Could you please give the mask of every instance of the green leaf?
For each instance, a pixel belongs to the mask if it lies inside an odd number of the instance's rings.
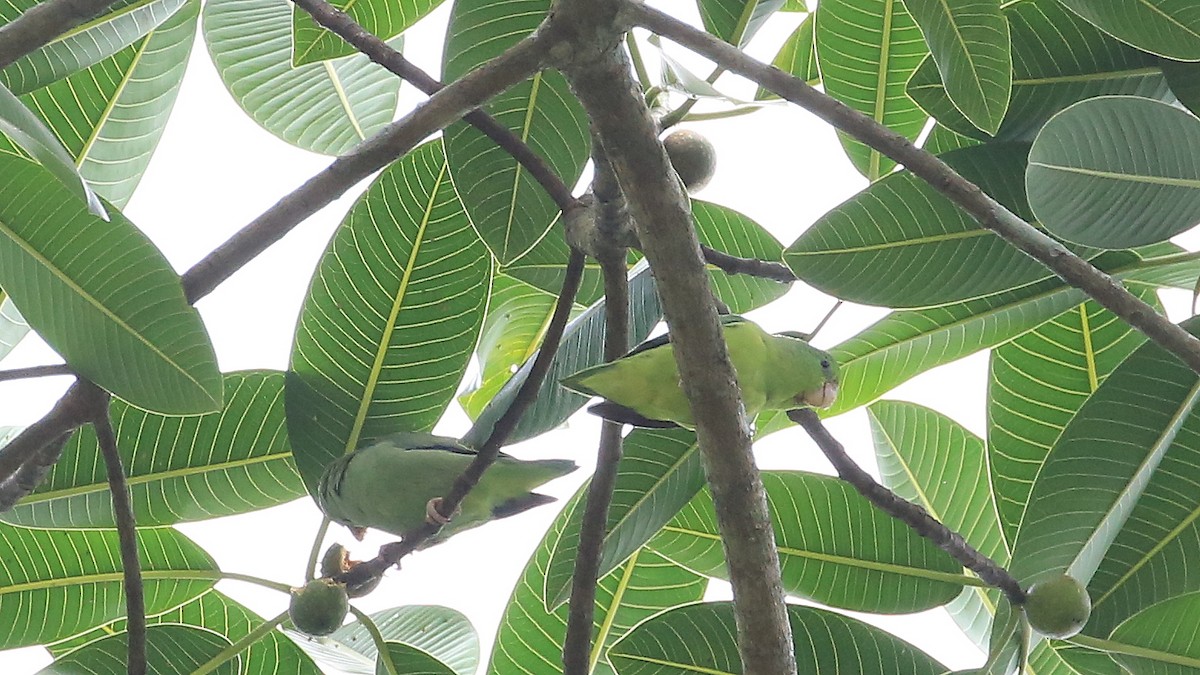
[[[330,4],[344,12],[370,34],[386,40],[400,34],[441,4],[442,0],[404,0],[383,2],[379,0],[339,0]],[[292,35],[291,64],[296,67],[344,56],[358,54],[357,50],[339,36],[318,25],[307,12],[297,6],[292,7]]]
[[[736,46],[742,46],[747,43],[771,15],[783,7],[785,0],[697,0],[702,21],[706,31]]]
[[[917,25],[899,0],[826,0],[817,7],[815,33],[817,53],[825,92],[911,140],[915,140],[926,125],[927,116],[905,92],[906,83],[928,52]],[[870,180],[876,180],[891,171],[895,163],[880,153],[839,132],[844,147],[856,169]]]
[[[993,133],[1000,140],[1032,141],[1038,131],[1052,115],[1075,102],[1096,96],[1115,94],[1137,95],[1168,101],[1171,96],[1156,58],[1110,37],[1065,9],[1055,0],[1024,0],[1009,4],[1003,11],[1010,25],[1013,76],[1011,100],[1003,122]],[[950,100],[933,61],[927,60],[921,64],[908,83],[908,92],[917,103],[942,124],[960,134],[983,140],[990,138],[968,120]]]
[[[878,401],[867,408],[882,483],[901,497],[921,506],[932,516],[960,535],[978,551],[1003,566],[1008,563],[1008,553],[988,480],[987,461],[983,441],[951,419],[925,407],[899,401]],[[986,647],[988,630],[999,600],[999,593],[994,589],[972,587],[965,589],[947,608],[951,616],[977,645]]]
[[[165,21],[184,5],[186,0],[122,0],[114,4],[97,16],[56,38],[43,47],[19,59],[0,71],[0,83],[17,95],[27,93],[101,61],[137,40]],[[7,23],[36,4],[36,0],[11,0],[0,8],[0,24]]]
[[[837,478],[801,472],[772,471],[763,473],[780,559],[785,592],[838,608],[879,613],[903,613],[919,611],[947,603],[961,592],[965,579],[961,565],[900,522],[878,510],[850,486]],[[700,492],[647,546],[684,567],[707,575],[727,578],[721,540],[709,491]],[[872,532],[870,537],[859,536],[860,532]]]
[[[1120,364],[1078,410],[1051,450],[1034,484],[1013,549],[1011,574],[1026,585],[1049,575],[1066,572],[1083,583],[1089,581],[1116,536],[1138,503],[1164,455],[1182,434],[1185,439],[1200,431],[1200,416],[1189,415],[1200,396],[1200,383],[1196,374],[1156,344],[1146,343]],[[1194,319],[1182,325],[1192,333],[1200,326]]]
[[[1009,102],[1012,83],[1012,59],[1008,24],[997,0],[904,0],[907,8],[922,31],[949,97],[960,111],[976,126],[989,133],[995,133],[1004,118]]]
[[[209,0],[203,11],[203,35],[216,68],[235,101],[255,122],[280,139],[309,151],[333,155],[344,153],[391,122],[397,106],[399,79],[361,54],[331,62],[291,67],[291,4],[282,0]]]
[[[994,349],[991,356],[988,389],[988,450],[992,484],[1006,541],[1014,541],[1027,504],[1031,487],[1048,453],[1073,415],[1116,367],[1145,340],[1144,336],[1092,300],[1063,313],[1032,331]],[[1135,287],[1130,290],[1153,306],[1158,306],[1157,296],[1151,288]]]
[[[554,550],[565,539],[578,538],[578,526],[571,524],[572,512],[580,506],[587,487],[586,483],[567,504],[549,529],[523,571],[502,617],[487,671],[488,675],[506,675],[517,672],[562,673],[561,654],[566,631],[568,607],[563,605],[553,612],[547,611],[543,592],[547,567]],[[642,548],[621,565],[598,581],[592,639],[596,647],[591,654],[592,673],[613,673],[606,656],[610,647],[636,625],[660,611],[686,603],[699,601],[705,592],[706,580]]]
[[[242,638],[267,621],[213,588],[179,608],[147,618],[148,624],[184,624],[214,631],[232,642]],[[311,659],[283,633],[273,629],[240,653],[243,675],[320,675],[320,671]],[[93,642],[127,630],[125,618],[47,647],[53,656],[60,657]]]
[[[704,201],[691,200],[693,219],[701,242],[715,249],[736,256],[778,262],[783,262],[783,246],[760,225],[743,214],[732,209]],[[730,275],[716,269],[710,269],[709,276],[710,284],[719,299],[726,303],[734,313],[743,313],[778,299],[789,289],[789,285],[746,275]]]
[[[551,232],[535,244],[529,252],[511,263],[498,265],[498,272],[521,281],[554,297],[558,295],[561,289],[570,255],[570,250],[560,232]],[[587,306],[603,297],[603,282],[598,261],[589,258],[585,263],[583,275],[575,300],[577,304]],[[631,253],[631,260],[637,253]]]
[[[29,331],[28,325],[6,293],[0,290],[0,315],[0,360],[9,354]]]
[[[167,416],[146,412],[120,401],[113,401],[110,411],[139,526],[156,526],[243,513],[280,504],[305,495],[304,486],[294,467],[284,425],[283,388],[284,374],[276,371],[245,371],[225,375],[226,402],[223,411],[197,416]],[[13,524],[32,527],[65,528],[115,527],[105,465],[94,432],[89,426],[76,432],[42,485],[0,517]]]
[[[697,673],[712,675],[739,674],[743,672],[737,646],[732,602],[714,602],[678,607],[658,615],[639,626],[610,651],[610,657],[622,675],[689,675]],[[815,608],[789,605],[787,609],[792,630],[795,658],[801,672],[825,675],[932,675],[946,672],[946,668],[915,647],[873,626],[839,614]]]
[[[800,279],[834,296],[854,302],[895,307],[934,306],[999,293],[1047,278],[1052,272],[981,225],[933,187],[905,170],[886,176],[820,218],[785,251],[785,260]],[[1028,146],[1016,144],[992,144],[958,150],[942,155],[943,160],[1022,218],[1030,219],[1023,183]]]
[[[1059,0],[1064,6],[1108,33],[1140,49],[1169,58],[1187,61],[1200,61],[1200,15],[1195,4],[1190,0]]]
[[[1129,672],[1136,675],[1161,674],[1183,675],[1200,672],[1200,642],[1194,630],[1195,618],[1200,610],[1200,593],[1188,593],[1153,605],[1131,617],[1116,628],[1108,640],[1104,641],[1105,646],[1112,645],[1113,658]]]
[[[932,154],[939,155],[963,148],[981,145],[980,141],[960,134],[940,124],[935,125],[921,147]]]
[[[455,675],[455,671],[429,654],[415,647],[403,643],[387,642],[387,651],[391,661],[397,672],[407,675]],[[376,675],[388,675],[389,671],[380,658],[376,671]]]
[[[87,204],[90,212],[102,218],[106,216],[106,211],[75,165],[72,159],[52,132],[16,97],[0,83],[0,141],[4,140],[5,136],[41,165],[78,198]]]
[[[808,15],[786,41],[772,61],[772,65],[790,74],[803,80],[811,86],[816,86],[820,81],[814,35],[814,24],[813,15]],[[778,99],[776,94],[760,87],[755,96],[755,100]]]
[[[588,401],[588,397],[572,392],[559,384],[559,380],[586,368],[603,362],[604,318],[604,300],[600,299],[568,324],[559,347],[531,406],[525,412],[508,440],[510,444],[536,436],[557,427]],[[634,344],[644,339],[661,318],[661,309],[651,273],[646,263],[640,263],[631,271],[629,283],[630,307],[630,343]],[[508,408],[532,367],[534,354],[509,380],[483,410],[463,439],[468,446],[478,446],[489,436],[496,422]]]
[[[603,549],[598,574],[605,575],[623,563],[661,530],[704,486],[704,474],[695,433],[684,429],[636,429],[624,439],[622,456],[618,464],[612,499],[607,516]],[[565,536],[555,548],[546,568],[544,595],[549,606],[556,607],[568,600],[579,539]],[[567,533],[576,534],[582,521],[582,510],[574,510],[568,522]]]
[[[1066,240],[1106,248],[1125,248],[1163,241],[1194,226],[1200,219],[1200,120],[1166,103],[1133,97],[1105,97],[1077,103],[1058,114],[1047,123],[1032,146],[1026,180],[1030,204],[1047,229]]]
[[[447,607],[428,605],[412,605],[391,608],[369,615],[380,633],[389,644],[401,644],[426,653],[457,675],[475,675],[479,661],[479,640],[474,628],[466,616],[456,610]],[[376,646],[367,629],[359,620],[341,627],[330,636],[316,639],[293,632],[287,632],[303,649],[324,664],[338,671],[360,675],[374,675],[378,654]]]
[[[445,129],[445,142],[453,179],[476,231],[502,266],[512,262],[528,252],[548,231],[560,211],[538,183],[501,147],[465,122],[458,122]],[[534,150],[567,185],[575,184],[591,151],[586,114],[559,72],[546,70],[494,97],[484,109]],[[460,0],[455,2],[448,29],[443,64],[444,80],[452,81],[496,56],[534,30],[545,17],[550,0]]]
[[[56,641],[111,621],[124,613],[123,577],[117,533],[110,530],[34,530],[0,525],[0,550],[22,553],[19,558],[7,554],[0,568],[0,619],[7,628],[0,636],[0,648],[4,649]],[[180,605],[209,589],[217,579],[216,564],[202,549],[173,529],[144,529],[137,532],[147,614],[154,615]]]
[[[1182,105],[1196,115],[1200,109],[1200,64],[1172,61],[1163,59],[1159,61],[1164,76],[1171,91]]]
[[[480,371],[477,381],[468,387],[457,399],[470,418],[476,419],[487,404],[510,378],[519,366],[533,356],[546,330],[555,305],[556,297],[505,274],[496,274],[493,279],[492,292],[479,343],[476,350]]]
[[[82,175],[101,196],[121,208],[127,204],[148,165],[168,120],[180,87],[194,40],[200,8],[199,0],[189,0],[166,21],[129,46],[90,67],[23,96],[25,103],[40,116],[59,138]]]
[[[153,625],[146,629],[146,671],[157,675],[188,675],[232,644],[229,639],[214,631],[186,625]],[[121,633],[91,643],[59,659],[55,663],[40,671],[38,675],[123,675],[127,673],[128,645],[128,633]],[[238,675],[242,672],[241,656],[236,656],[212,671],[216,675]]]
[[[297,327],[285,397],[289,430],[298,469],[311,491],[328,462],[372,439],[400,430],[429,431],[451,401],[479,335],[490,285],[491,261],[474,232],[451,183],[440,140],[424,144],[382,172],[352,208],[331,241],[315,273]]]
[[[178,276],[151,242],[115,209],[110,209],[110,223],[89,214],[85,206],[41,167],[14,156],[0,153],[0,234],[0,285],[10,294],[31,326],[82,375],[138,407],[166,413],[191,414],[210,412],[221,407],[222,385],[213,350],[198,313],[186,302]]]

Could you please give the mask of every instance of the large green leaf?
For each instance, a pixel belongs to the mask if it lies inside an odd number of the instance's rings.
[[[1183,105],[1194,114],[1200,114],[1200,63],[1187,63],[1162,59],[1159,63],[1172,93],[1178,100]]]
[[[1130,618],[1115,629],[1109,639],[1101,643],[1104,647],[1112,646],[1113,658],[1133,675],[1193,675],[1200,672],[1200,638],[1194,628],[1196,617],[1200,611],[1200,592],[1178,596],[1149,607]]]
[[[150,624],[182,624],[204,628],[216,632],[232,642],[242,638],[267,621],[213,588],[183,606],[147,619]],[[242,675],[320,675],[320,671],[312,660],[282,632],[272,630],[241,652]],[[93,642],[127,630],[125,618],[113,622],[67,640],[47,646],[52,655],[60,657]]]
[[[820,81],[814,35],[814,22],[813,15],[808,15],[788,38],[772,61],[772,65],[790,74],[803,80],[811,86],[816,86]],[[760,87],[756,92],[755,99],[760,100],[779,98],[776,94]]]
[[[348,15],[370,34],[386,39],[397,36],[441,4],[442,0],[339,0],[331,4]],[[341,37],[318,25],[306,11],[293,4],[292,13],[292,38],[291,61],[294,67],[358,53],[356,49]]]
[[[0,636],[0,649],[45,643],[71,636],[116,619],[124,613],[123,575],[117,533],[110,530],[65,531],[61,530],[34,530],[0,524],[0,619],[7,628]],[[137,536],[147,614],[153,615],[178,606],[206,591],[217,579],[215,562],[200,548],[177,531],[163,528],[139,530]]]
[[[56,38],[43,47],[23,57],[0,71],[0,83],[18,95],[31,91],[99,62],[137,40],[165,21],[181,7],[187,0],[120,0],[97,16]],[[37,0],[7,0],[0,8],[0,24],[6,23],[36,4]]]
[[[455,183],[477,233],[501,264],[511,263],[528,251],[545,235],[558,215],[558,208],[537,182],[507,152],[465,122],[458,122],[445,129],[446,149]],[[568,186],[576,183],[589,156],[590,140],[585,113],[560,74],[549,69],[493,98],[484,109],[534,150]],[[491,59],[538,27],[550,5],[549,0],[461,0],[455,2],[448,29],[443,65],[444,78],[449,82]]]
[[[525,412],[507,442],[512,443],[534,437],[557,427],[586,402],[588,397],[572,392],[559,384],[559,380],[586,368],[603,362],[603,344],[605,329],[604,302],[601,298],[567,326],[560,345],[540,386],[533,404]],[[630,344],[642,341],[661,318],[661,308],[649,266],[640,262],[630,273],[629,287],[630,303]],[[496,422],[508,408],[531,369],[535,353],[507,382],[483,410],[463,439],[467,445],[477,446],[487,439]]]
[[[26,153],[34,159],[81,200],[87,203],[90,211],[99,216],[106,216],[106,211],[77,168],[60,141],[27,106],[0,83],[0,148],[8,141],[21,149],[10,151],[14,154]]]
[[[140,526],[154,526],[242,513],[283,503],[304,495],[304,486],[294,467],[284,426],[283,373],[275,371],[245,371],[225,375],[226,402],[223,411],[197,416],[167,416],[146,412],[120,401],[113,401],[110,412],[129,485],[135,515]],[[62,456],[40,486],[0,518],[22,526],[61,528],[114,527],[106,470],[93,430],[89,427],[76,432],[65,448]]]
[[[193,626],[168,624],[148,626],[146,633],[146,671],[157,675],[188,675],[230,646],[232,641],[214,631]],[[128,633],[123,632],[91,643],[62,657],[38,673],[39,675],[122,675],[128,672]],[[212,671],[216,675],[239,675],[243,672],[240,656],[236,656]]]
[[[345,152],[392,121],[397,103],[399,80],[388,71],[370,62],[366,56],[358,55],[332,62],[291,67],[291,4],[283,0],[209,0],[203,11],[203,32],[209,52],[224,83],[239,106],[264,129],[287,142],[314,152],[335,155]]]
[[[451,183],[440,140],[424,144],[381,173],[352,208],[331,241],[314,276],[298,323],[286,391],[288,427],[300,473],[311,491],[326,464],[368,440],[400,430],[430,430],[451,400],[478,338],[490,285],[491,261],[474,232]]]
[[[198,313],[186,303],[178,275],[152,243],[115,209],[110,209],[109,223],[89,213],[85,205],[41,167],[12,155],[0,153],[0,244],[0,285],[10,294],[29,323],[76,371],[138,407],[167,413],[192,414],[220,409],[222,385],[213,350]]]
[[[1023,0],[1017,3],[1007,3],[1004,13],[1011,28],[1013,80],[1009,108],[999,129],[992,132],[1000,140],[1031,141],[1042,126],[1053,114],[1075,102],[1098,95],[1125,94],[1169,100],[1170,94],[1156,58],[1110,37],[1065,9],[1055,0]],[[933,60],[921,64],[908,83],[908,91],[915,101],[942,124],[960,134],[979,139],[990,138],[965,117],[949,98]]]
[[[695,433],[684,429],[636,429],[624,439],[622,456],[618,464],[612,499],[607,516],[604,545],[599,567],[600,576],[610,572],[636,552],[666,525],[704,486],[704,474]],[[544,596],[552,608],[568,600],[578,543],[577,538],[564,537],[555,548],[546,568]],[[578,532],[582,517],[582,509],[572,512],[566,532]]]
[[[1032,485],[1047,454],[1072,416],[1105,379],[1146,338],[1092,300],[1063,313],[1032,331],[992,350],[988,388],[988,449],[991,480],[1005,538],[1009,542],[1015,541]],[[1152,288],[1131,288],[1140,298],[1154,306],[1159,304]]]
[[[886,176],[821,217],[786,250],[785,260],[799,278],[827,293],[854,302],[895,307],[915,307],[939,305],[1002,292],[1046,278],[1052,272],[981,225],[926,182],[906,171]],[[1024,196],[1024,176],[1028,146],[1020,144],[991,144],[947,152],[942,159],[1012,211],[1028,219],[1030,212]]]
[[[1161,460],[1178,438],[1188,438],[1200,431],[1200,417],[1190,414],[1200,395],[1200,383],[1196,374],[1156,344],[1146,343],[1123,361],[1085,402],[1058,438],[1035,481],[1013,549],[1011,573],[1025,585],[1051,574],[1067,572],[1085,584],[1090,579],[1115,538],[1138,503]],[[1200,325],[1195,319],[1182,325],[1193,333]]]
[[[127,204],[149,163],[172,110],[194,40],[200,6],[199,0],[189,0],[165,22],[134,43],[86,69],[25,95],[23,99],[46,123],[59,138],[82,175],[101,196],[122,208]]]
[[[1143,50],[1170,58],[1188,61],[1200,61],[1200,7],[1191,0],[1059,0],[1062,4],[1108,33]]]
[[[691,205],[693,220],[701,242],[717,250],[737,256],[777,262],[781,262],[783,257],[783,246],[760,225],[743,214],[732,209],[708,202],[692,200]],[[789,286],[770,280],[743,275],[731,276],[719,270],[711,269],[709,274],[710,284],[719,299],[726,303],[733,313],[743,313],[777,299],[787,292]]]
[[[474,628],[466,616],[451,608],[431,605],[411,605],[391,608],[369,615],[381,635],[390,644],[401,644],[425,652],[458,675],[475,675],[479,661],[479,640]],[[331,635],[317,639],[289,631],[288,635],[307,652],[322,663],[337,670],[354,675],[375,675],[378,656],[377,648],[366,626],[361,621],[354,621],[341,627]]]
[[[916,24],[900,0],[826,0],[819,4],[815,16],[816,47],[823,85],[827,93],[911,140],[915,140],[925,126],[927,115],[905,92],[906,82],[929,52]],[[839,132],[842,143],[856,168],[870,180],[876,180],[890,171],[896,164],[880,153]]]
[[[499,266],[499,272],[525,283],[544,292],[556,297],[561,290],[567,264],[570,257],[570,250],[561,232],[557,230],[549,233],[539,241],[522,257],[510,263]],[[588,305],[603,297],[603,281],[598,262],[590,258],[586,261],[579,289],[576,295],[576,304]]]
[[[582,499],[587,487],[586,483],[568,503],[549,529],[528,563],[513,592],[501,621],[487,671],[488,675],[507,675],[514,672],[562,673],[561,656],[566,630],[568,607],[564,605],[551,612],[546,609],[545,576],[554,549],[566,539],[578,537],[578,521],[571,522],[573,510],[582,508]],[[597,584],[590,672],[595,674],[614,675],[607,656],[608,649],[632,628],[659,611],[702,599],[706,584],[705,579],[674,564],[646,549],[641,549],[621,565],[602,577]]]
[[[712,675],[736,675],[743,672],[737,645],[732,602],[719,602],[683,606],[667,611],[640,625],[609,652],[621,675],[691,675],[697,673]],[[787,609],[793,634],[795,657],[799,672],[826,675],[931,675],[946,673],[946,668],[915,647],[869,624],[822,609],[789,605]]]
[[[1065,239],[1087,245],[1109,248],[1123,248],[1155,243],[1191,228],[1200,218],[1200,120],[1166,103],[1134,97],[1105,97],[1077,103],[1054,116],[1041,131],[1032,147],[1026,179],[1030,205],[1047,229]]]
[[[951,101],[974,125],[993,134],[1000,126],[1008,106],[1012,83],[1012,59],[1008,24],[997,0],[905,0],[906,6],[921,29]]]
[[[839,608],[880,613],[902,613],[918,611],[945,604],[961,592],[964,580],[961,564],[897,520],[876,509],[845,482],[833,477],[801,472],[768,471],[763,473],[780,559],[785,592]],[[653,550],[687,568],[711,576],[728,577],[710,492],[702,491],[647,545]],[[861,537],[860,532],[872,532],[870,537]]]
[[[734,45],[741,46],[747,43],[770,16],[784,6],[784,0],[697,0],[702,21],[706,31]]]
[[[1008,563],[1008,553],[988,481],[987,462],[983,441],[952,420],[932,410],[914,404],[894,401],[878,401],[867,408],[883,484],[900,496],[923,507],[929,514],[960,535],[978,551],[1003,566]],[[979,646],[986,647],[988,628],[1000,598],[996,589],[973,587],[965,589],[947,609],[966,634]]]
[[[410,645],[403,643],[387,642],[386,649],[389,660],[394,671],[390,670],[381,657],[375,671],[375,675],[387,675],[391,672],[403,673],[407,675],[455,675],[455,671],[428,653]]]

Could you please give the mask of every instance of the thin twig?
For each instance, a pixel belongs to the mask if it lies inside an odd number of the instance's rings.
[[[737,257],[711,248],[702,244],[701,247],[705,261],[717,267],[727,274],[732,275],[743,274],[759,278],[768,279],[782,283],[791,283],[797,280],[796,276],[785,264],[758,259]]]
[[[123,571],[128,640],[128,657],[127,672],[131,675],[145,675],[147,670],[146,655],[146,623],[144,593],[138,550],[136,522],[114,431],[109,418],[108,394],[89,383],[87,387],[94,389],[96,399],[100,404],[95,407],[90,420],[96,433],[99,447],[105,462],[113,509],[119,540]]]
[[[415,86],[425,94],[432,95],[443,89],[444,85],[404,58],[402,54],[364,28],[347,14],[324,0],[294,0],[296,5],[311,15],[314,21],[339,36],[373,61]],[[462,118],[483,133],[520,163],[543,188],[561,210],[568,210],[575,201],[570,189],[545,161],[506,127],[484,112],[475,110]]]
[[[495,424],[489,436],[477,450],[477,454],[470,465],[457,477],[450,491],[442,497],[441,512],[452,514],[499,454],[499,450],[536,397],[537,392],[549,369],[562,337],[581,281],[585,258],[582,253],[572,250],[564,274],[563,284],[541,345],[526,379],[521,385],[509,406]],[[384,545],[374,559],[360,563],[335,579],[351,587],[361,586],[382,575],[387,569],[418,548],[421,544],[438,531],[439,526],[427,522],[403,535],[401,541]]]
[[[1129,292],[1118,282],[1011,212],[933,155],[918,148],[909,140],[872,119],[808,85],[802,80],[752,58],[731,45],[639,2],[627,2],[623,5],[624,19],[682,45],[816,115],[840,130],[893,159],[955,203],[983,226],[1041,263],[1071,285],[1077,287],[1153,341],[1177,356],[1193,370],[1200,373],[1200,341],[1161,315],[1152,307]]]
[[[369,634],[376,647],[380,665],[384,666],[385,675],[398,675],[398,671],[391,656],[386,640],[370,616],[351,605],[350,610]]]
[[[56,38],[100,13],[113,4],[116,0],[47,0],[33,6],[11,22],[0,27],[0,68],[6,67],[24,56],[41,48]]]
[[[877,482],[849,457],[841,443],[832,436],[811,408],[788,410],[787,417],[803,427],[829,460],[841,478],[853,486],[858,492],[886,514],[903,522],[921,536],[929,540],[971,570],[984,582],[1001,590],[1014,605],[1024,604],[1025,594],[1019,583],[1001,566],[971,546],[956,532],[948,528],[928,513],[923,507],[905,500]]]
[[[221,665],[230,660],[260,640],[282,623],[289,616],[289,612],[286,610],[271,619],[265,621],[241,638],[227,647],[208,661],[193,671],[190,675],[207,675],[217,670]]]
[[[21,499],[38,487],[61,456],[63,449],[71,437],[71,433],[65,433],[44,446],[25,462],[7,479],[0,483],[0,512],[8,511]]]
[[[591,644],[597,582],[609,511],[622,451],[621,424],[604,420],[601,431],[596,468],[591,480],[586,499],[572,580],[567,629],[563,647],[564,675],[588,675],[591,671],[595,649]],[[606,320],[604,349],[606,361],[612,361],[624,355],[628,349],[629,299],[624,250],[615,250],[600,260],[605,286],[605,314]]]
[[[54,364],[52,365],[46,365],[0,370],[0,382],[12,381],[14,380],[66,375],[73,375],[75,374],[67,364]]]
[[[837,311],[843,306],[844,302],[841,300],[837,300],[828,312],[823,317],[808,335],[808,340],[813,340],[832,318]]]

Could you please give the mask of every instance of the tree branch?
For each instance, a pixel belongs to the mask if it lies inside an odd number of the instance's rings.
[[[1078,288],[1161,346],[1174,354],[1196,372],[1200,372],[1200,341],[1159,314],[1150,306],[1126,290],[1120,283],[1069,251],[1061,244],[1012,213],[933,155],[918,148],[907,139],[781,70],[753,59],[731,45],[638,2],[625,2],[622,15],[630,24],[642,26],[697,53],[802,107],[844,132],[902,164],[977,220],[983,227],[996,233],[1009,243],[1043,264],[1069,284]]]
[[[597,582],[609,511],[616,480],[618,464],[622,455],[621,424],[605,420],[602,425],[596,467],[588,490],[573,573],[567,629],[563,649],[564,675],[589,675],[593,665],[592,654],[599,654],[591,643]],[[624,249],[615,249],[600,260],[605,286],[605,361],[613,361],[628,352],[629,318],[629,298]]]
[[[27,427],[5,446],[0,452],[0,480],[8,481],[41,450],[64,434],[76,429],[88,420],[88,414],[96,404],[93,392],[77,381],[68,390],[55,406],[41,419]]]
[[[706,245],[701,245],[705,261],[717,267],[727,274],[732,275],[744,274],[750,276],[767,279],[783,283],[791,283],[797,280],[796,275],[786,265],[776,262],[750,258],[737,257],[711,248]]]
[[[75,374],[67,364],[54,364],[52,365],[46,365],[4,370],[0,370],[0,382],[12,381],[13,380]]]
[[[442,498],[440,512],[453,514],[466,496],[475,486],[482,475],[498,456],[501,447],[515,428],[521,417],[536,398],[536,394],[549,369],[562,337],[581,281],[585,259],[581,252],[572,249],[564,274],[563,284],[544,337],[527,377],[518,390],[510,406],[496,422],[489,436],[477,450],[477,454],[470,465],[457,477],[449,493]],[[360,587],[381,576],[387,569],[418,548],[427,539],[438,531],[439,526],[426,522],[421,526],[403,535],[401,541],[384,545],[374,559],[360,563],[335,579],[351,587]]]
[[[928,513],[923,507],[905,500],[878,483],[849,457],[844,448],[825,428],[814,410],[806,408],[787,411],[788,418],[804,428],[834,467],[840,478],[851,484],[861,495],[882,511],[906,524],[921,536],[929,540],[971,570],[984,582],[1001,590],[1015,606],[1025,602],[1025,593],[1015,578],[1004,568],[968,544],[961,535],[948,528]]]
[[[99,14],[116,1],[114,0],[47,0],[33,6],[11,22],[0,27],[0,68],[4,68],[30,53],[42,48],[54,39]]]
[[[644,252],[654,272],[685,391],[690,404],[714,502],[734,594],[738,644],[746,675],[783,675],[796,672],[789,621],[786,612],[777,554],[761,479],[753,463],[748,426],[719,324],[688,204],[657,135],[657,127],[630,73],[630,64],[619,46],[621,34],[596,28],[613,25],[616,1],[561,0],[556,6],[555,27],[574,35],[572,60],[563,67],[575,91],[588,112],[627,199]]]
[[[128,642],[128,675],[145,675],[147,670],[146,655],[146,623],[144,593],[138,550],[136,522],[114,431],[109,418],[109,394],[88,382],[84,387],[91,390],[89,398],[96,402],[90,416],[106,466],[114,516],[118,533],[124,580]]]
[[[8,511],[21,499],[29,494],[40,485],[52,466],[58,461],[66,444],[71,437],[71,433],[64,433],[38,450],[7,479],[0,483],[0,512]]]

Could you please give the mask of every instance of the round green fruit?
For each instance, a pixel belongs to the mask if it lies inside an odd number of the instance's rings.
[[[663,141],[664,146],[675,170],[686,188],[690,191],[697,191],[703,188],[714,175],[716,164],[716,156],[714,146],[702,135],[692,130],[677,130],[668,135]]]
[[[1062,639],[1069,638],[1079,633],[1085,625],[1090,615],[1091,603],[1086,588],[1072,577],[1064,574],[1034,584],[1028,591],[1024,609],[1031,628],[1048,637]]]
[[[314,636],[322,636],[331,634],[341,626],[349,609],[348,597],[344,586],[327,579],[317,579],[307,583],[303,588],[293,592],[289,609],[289,617],[297,629],[306,634]]]

